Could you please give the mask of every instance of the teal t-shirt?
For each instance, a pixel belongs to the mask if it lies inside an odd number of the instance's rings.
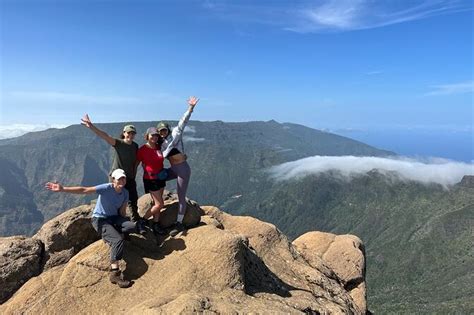
[[[112,183],[108,183],[95,186],[96,192],[99,196],[93,212],[92,217],[100,217],[104,218],[106,217],[118,215],[120,207],[129,200],[129,192],[124,187],[120,193],[116,192],[114,188]]]

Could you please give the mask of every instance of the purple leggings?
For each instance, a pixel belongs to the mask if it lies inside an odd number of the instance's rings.
[[[177,191],[179,203],[179,210],[178,214],[184,215],[186,211],[186,194],[191,174],[191,170],[189,164],[185,161],[181,163],[176,165],[171,165],[168,176],[166,180],[171,180],[177,178]]]

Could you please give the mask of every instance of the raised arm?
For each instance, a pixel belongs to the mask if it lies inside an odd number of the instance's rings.
[[[177,127],[173,128],[172,133],[173,138],[177,138],[179,139],[183,132],[185,127],[186,126],[195,107],[199,101],[199,99],[194,96],[191,96],[188,100],[188,105],[189,105],[188,109],[178,123]]]
[[[89,114],[85,114],[83,118],[81,120],[81,124],[82,124],[93,131],[93,132],[108,143],[113,146],[115,146],[117,140],[113,138],[105,132],[96,127],[91,121],[88,115]]]
[[[45,188],[51,191],[56,192],[64,192],[78,194],[91,194],[96,192],[96,188],[94,187],[87,187],[79,186],[69,187],[65,187],[58,183],[57,183],[50,182],[46,183]]]

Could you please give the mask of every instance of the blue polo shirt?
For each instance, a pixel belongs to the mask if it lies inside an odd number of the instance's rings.
[[[129,200],[129,192],[124,187],[121,192],[117,193],[113,187],[113,183],[108,183],[95,186],[96,192],[99,196],[93,212],[92,217],[99,217],[103,218],[120,214],[119,213],[119,210],[122,205]]]

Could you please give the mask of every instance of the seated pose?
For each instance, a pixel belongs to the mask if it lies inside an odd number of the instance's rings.
[[[140,218],[138,212],[138,208],[137,203],[138,197],[135,178],[136,174],[136,170],[135,166],[136,162],[136,156],[138,149],[138,144],[134,140],[136,133],[136,128],[132,125],[125,125],[119,138],[114,138],[94,125],[87,114],[81,119],[81,123],[88,128],[114,148],[114,157],[112,167],[111,169],[114,170],[119,168],[124,170],[127,177],[127,182],[125,187],[129,193],[129,205],[131,209],[132,221],[138,221]],[[144,234],[146,230],[142,230],[140,234]]]
[[[188,100],[189,108],[181,119],[176,127],[171,130],[169,125],[164,122],[160,122],[157,126],[162,142],[161,147],[164,157],[168,159],[171,165],[170,174],[167,179],[172,179],[173,177],[177,177],[177,191],[179,202],[179,211],[177,216],[177,220],[169,234],[173,237],[184,230],[183,220],[186,210],[186,194],[191,174],[191,170],[189,165],[186,160],[182,138],[185,126],[188,122],[192,112],[199,100],[198,98],[191,96]]]
[[[158,132],[155,127],[151,127],[146,130],[145,137],[146,143],[140,147],[137,153],[136,169],[141,161],[143,169],[143,180],[145,193],[150,193],[154,203],[153,207],[148,210],[142,218],[147,221],[150,217],[153,217],[153,223],[152,228],[155,234],[164,234],[164,232],[159,225],[159,218],[161,210],[164,206],[163,195],[164,187],[166,186],[166,182],[158,178],[158,174],[163,170],[163,164],[164,158],[161,151],[161,142]]]
[[[111,173],[112,183],[107,183],[92,187],[84,187],[80,186],[72,187],[65,187],[58,183],[47,182],[46,188],[54,192],[65,192],[79,194],[88,194],[97,193],[99,196],[92,214],[92,225],[101,237],[111,248],[110,255],[110,262],[111,266],[109,279],[112,283],[117,285],[121,288],[126,288],[130,286],[131,282],[124,279],[122,273],[119,268],[119,261],[122,259],[124,247],[124,241],[122,233],[138,232],[138,227],[141,223],[136,223],[128,220],[125,215],[129,194],[125,188],[126,180],[125,172],[121,169],[116,169]]]

